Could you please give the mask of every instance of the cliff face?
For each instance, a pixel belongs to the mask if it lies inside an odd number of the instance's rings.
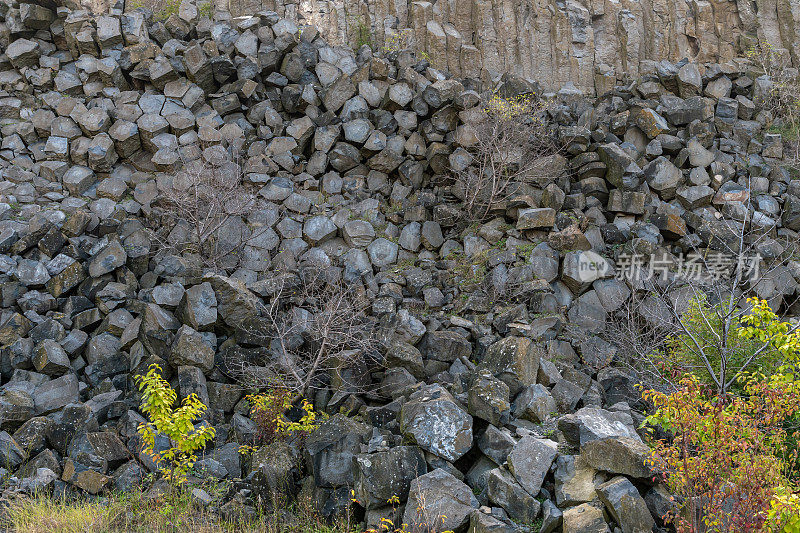
[[[435,66],[447,69],[456,76],[489,78],[505,71],[537,79],[549,88],[557,88],[570,80],[583,91],[602,92],[618,79],[639,74],[645,61],[665,59],[675,61],[685,57],[698,62],[725,61],[739,55],[756,38],[769,42],[774,48],[785,49],[797,65],[800,40],[800,0],[443,0],[435,1],[385,0],[262,0],[257,7],[275,10],[281,15],[316,24],[330,41],[351,45],[368,36],[375,44],[382,45],[388,32],[408,28],[416,49],[427,52]]]

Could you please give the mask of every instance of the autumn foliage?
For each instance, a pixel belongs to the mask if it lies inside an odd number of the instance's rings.
[[[652,427],[660,426],[668,437],[652,439],[651,463],[659,471],[676,500],[675,512],[667,518],[680,533],[719,532],[800,531],[800,517],[795,477],[798,458],[796,420],[800,418],[800,383],[796,370],[797,355],[800,351],[798,336],[769,309],[765,302],[752,300],[753,310],[743,321],[737,333],[742,340],[767,342],[784,356],[784,362],[775,373],[768,376],[757,372],[740,376],[736,393],[722,393],[690,372],[685,374],[671,393],[647,389],[642,396],[653,405],[645,423]]]

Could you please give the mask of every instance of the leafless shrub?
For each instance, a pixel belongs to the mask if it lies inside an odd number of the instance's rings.
[[[244,186],[242,169],[235,157],[226,156],[222,148],[214,153],[217,157],[210,157],[207,148],[204,158],[184,163],[175,175],[162,181],[159,186],[159,197],[150,218],[151,233],[160,246],[160,253],[185,254],[194,254],[200,258],[204,267],[217,270],[227,266],[235,266],[236,259],[245,245],[268,228],[247,228],[243,220],[253,213],[257,206],[256,197]]]
[[[542,175],[543,171],[550,163],[547,157],[556,154],[560,149],[548,118],[550,102],[527,95],[513,98],[505,98],[494,94],[484,106],[485,116],[480,122],[474,125],[475,143],[470,150],[461,154],[460,160],[451,166],[455,181],[452,192],[462,203],[462,214],[467,222],[481,222],[487,219],[493,209],[502,208],[504,203],[514,191],[514,184],[534,180]]]
[[[349,282],[318,266],[308,266],[297,272],[277,272],[268,282],[264,290],[267,294],[266,301],[261,307],[261,323],[245,332],[250,341],[267,347],[258,357],[243,357],[241,351],[230,351],[226,357],[225,366],[234,378],[248,388],[265,388],[279,386],[295,394],[306,396],[310,391],[328,386],[339,391],[358,392],[365,386],[364,379],[368,379],[370,364],[376,357],[379,346],[376,323],[368,313],[369,303],[359,291],[360,284]]]

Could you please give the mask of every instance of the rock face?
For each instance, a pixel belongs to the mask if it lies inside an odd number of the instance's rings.
[[[353,44],[372,40],[379,46],[411,40],[418,51],[426,51],[434,65],[459,76],[487,79],[508,72],[540,80],[547,89],[557,88],[570,81],[583,91],[602,94],[625,76],[635,77],[655,70],[655,63],[661,60],[676,61],[685,57],[698,62],[723,62],[742,54],[742,48],[756,36],[787,52],[796,63],[800,53],[800,42],[795,15],[780,8],[780,1],[770,0],[757,8],[747,1],[713,0],[695,8],[682,1],[658,0],[645,3],[630,1],[616,3],[573,0],[567,2],[523,0],[519,2],[490,2],[475,0],[452,2],[390,2],[343,0],[303,0],[296,2],[270,0],[259,4],[284,16],[314,24],[331,42]]]
[[[187,0],[165,21],[115,5],[101,13],[7,0],[0,8],[0,270],[0,489],[21,492],[52,491],[67,495],[130,489],[157,466],[143,452],[137,429],[144,420],[134,378],[157,363],[181,400],[193,394],[209,408],[198,424],[215,426],[218,435],[198,456],[197,472],[232,482],[220,502],[199,490],[192,497],[221,512],[252,514],[274,492],[310,497],[328,519],[359,505],[367,528],[378,528],[383,517],[421,529],[512,533],[541,519],[542,531],[648,531],[665,516],[672,501],[646,459],[650,450],[638,432],[644,416],[638,375],[628,369],[614,324],[628,319],[629,304],[642,306],[637,322],[665,320],[651,279],[625,276],[629,250],[643,255],[643,270],[674,276],[680,259],[693,250],[709,258],[739,243],[738,230],[752,229],[765,278],[741,288],[791,312],[797,310],[800,183],[785,167],[783,143],[761,101],[773,80],[756,76],[744,58],[721,64],[641,60],[696,50],[696,58],[724,56],[740,25],[734,2],[693,6],[693,40],[687,37],[685,6],[654,4],[548,4],[471,2],[392,4],[400,24],[410,24],[433,63],[406,51],[331,46],[317,28],[295,23],[309,3],[281,2],[277,12],[256,10],[241,18],[206,13]],[[470,169],[492,96],[545,103],[547,137],[557,148],[536,161],[539,172],[516,179],[475,223],[454,170]],[[312,434],[260,443],[265,430],[251,413],[243,391],[285,381],[330,416]],[[623,70],[639,74],[600,99],[588,98],[570,85],[542,98],[538,81],[508,74],[492,81],[489,72],[512,65],[551,84],[570,76],[608,88]],[[209,193],[222,194],[222,217],[175,213],[175,205]],[[729,20],[712,43],[702,24]],[[368,3],[368,26],[389,8]],[[616,73],[594,77],[598,62],[613,64]],[[203,239],[195,233],[208,218],[218,222]],[[356,336],[358,341],[331,355],[333,343]],[[240,460],[240,445],[257,446],[249,460]],[[318,352],[331,356],[317,366],[308,359]],[[768,27],[766,10],[755,19]],[[668,294],[681,303],[687,292]]]

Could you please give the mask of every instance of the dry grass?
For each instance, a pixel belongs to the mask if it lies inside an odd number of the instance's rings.
[[[261,514],[245,522],[229,521],[194,502],[188,492],[182,491],[170,496],[150,498],[143,493],[114,494],[94,500],[58,499],[46,496],[17,497],[7,502],[7,506],[0,512],[0,530],[18,533],[143,533],[147,532],[182,533],[222,533],[226,532],[253,533],[348,533],[348,528],[343,524],[329,525],[309,506],[293,504],[290,512]]]
[[[114,521],[116,511],[113,506],[102,506],[88,502],[80,502],[68,503],[41,497],[20,499],[13,502],[4,512],[4,525],[12,531],[20,533],[35,533],[45,531],[52,533],[71,533],[77,531],[92,533],[110,531],[109,527]]]

